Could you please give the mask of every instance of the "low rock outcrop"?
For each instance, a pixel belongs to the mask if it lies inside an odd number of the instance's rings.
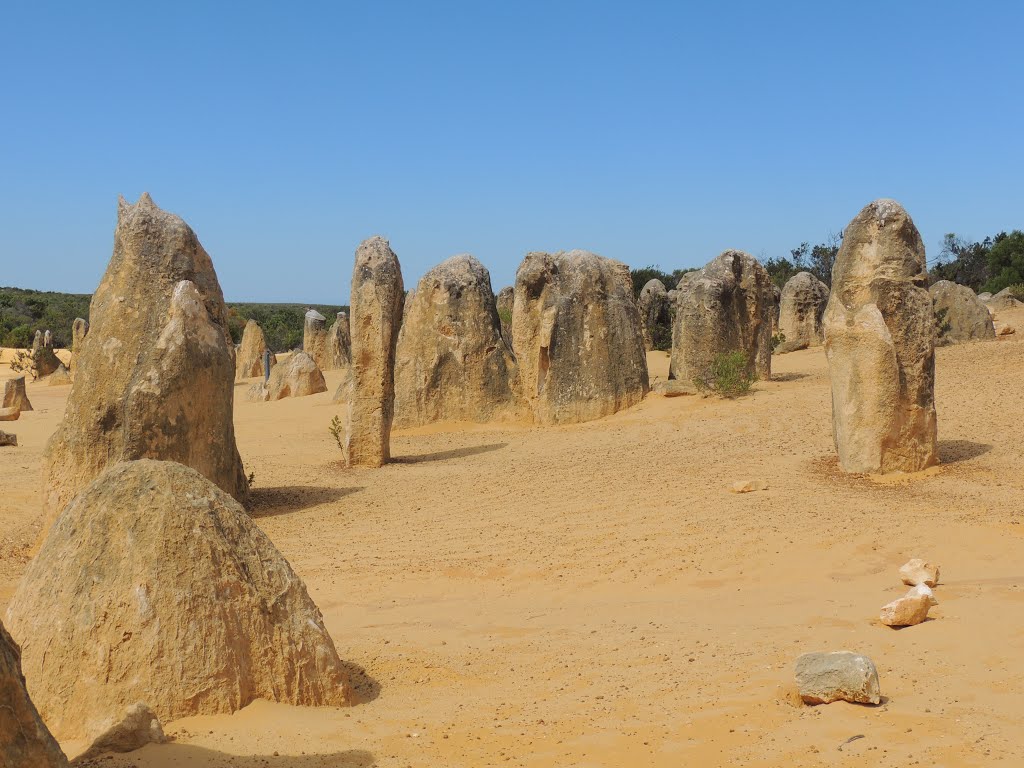
[[[122,719],[125,708],[140,701],[148,703],[163,722],[194,715],[234,712],[258,698],[298,705],[345,705],[349,699],[349,680],[321,616],[298,575],[236,501],[193,469],[175,462],[141,460],[120,463],[107,470],[77,496],[57,519],[37,556],[30,563],[7,610],[7,626],[22,643],[22,661],[32,698],[53,733],[61,739],[92,740]]]
[[[938,344],[950,344],[970,341],[994,339],[996,335],[992,316],[985,304],[978,299],[970,288],[944,279],[933,284],[929,289],[935,315]]]
[[[252,401],[274,401],[289,397],[301,397],[327,391],[326,383],[322,373],[310,356],[302,352],[295,352],[286,361],[273,366],[268,382],[259,381],[253,384],[248,393],[248,399]]]
[[[478,260],[468,254],[451,258],[427,272],[407,297],[396,349],[394,427],[405,428],[441,421],[487,422],[517,417],[522,409],[518,394],[518,369],[515,358],[502,335],[488,271]]]
[[[801,698],[806,704],[824,704],[839,701],[876,705],[881,702],[879,678],[875,664],[866,656],[846,651],[833,652],[817,652],[805,654],[799,657],[796,664],[796,681]]]
[[[517,270],[513,316],[513,336],[523,394],[537,422],[546,424],[581,422],[606,416],[641,402],[649,388],[641,319],[633,294],[629,268],[625,264],[581,250],[552,254],[535,252],[527,255]]]

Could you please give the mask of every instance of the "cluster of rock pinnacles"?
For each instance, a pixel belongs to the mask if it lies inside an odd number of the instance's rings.
[[[120,199],[112,258],[91,302],[89,323],[76,321],[71,369],[74,377],[63,421],[46,446],[44,457],[45,523],[36,554],[11,601],[0,637],[0,688],[14,705],[0,757],[8,765],[63,766],[64,758],[52,737],[91,740],[126,721],[126,707],[162,720],[235,711],[257,698],[307,705],[344,705],[350,701],[350,682],[320,613],[297,574],[242,508],[249,486],[235,440],[232,412],[235,380],[260,376],[249,397],[265,401],[326,390],[322,370],[346,371],[335,398],[346,410],[343,451],[349,467],[377,467],[390,460],[390,430],[437,421],[531,420],[542,425],[597,419],[641,402],[649,388],[646,355],[652,326],[673,314],[670,376],[688,381],[706,376],[716,354],[740,350],[757,377],[771,378],[771,341],[776,322],[794,348],[824,344],[832,380],[834,437],[841,467],[850,472],[916,471],[936,462],[933,301],[970,334],[986,334],[984,318],[948,287],[928,294],[922,241],[908,214],[890,199],[870,203],[850,223],[835,264],[831,291],[807,272],[796,275],[779,295],[766,271],[751,255],[729,249],[670,290],[653,280],[635,302],[627,265],[587,252],[529,253],[518,268],[514,287],[494,294],[486,268],[470,255],[455,256],[429,271],[405,297],[399,260],[384,238],[372,237],[357,247],[352,277],[350,317],[340,313],[330,327],[316,310],[307,313],[303,350],[278,364],[257,324],[249,320],[237,351],[230,337],[223,295],[211,259],[187,224],[143,195],[133,206]],[[187,625],[205,627],[201,635],[182,630]]]

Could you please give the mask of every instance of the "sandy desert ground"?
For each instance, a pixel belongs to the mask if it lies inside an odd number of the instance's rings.
[[[1024,764],[1024,458],[1022,454],[1024,313],[1000,318],[1020,331],[997,341],[942,348],[936,353],[941,465],[919,475],[882,479],[840,474],[832,448],[829,387],[824,354],[819,348],[774,358],[775,378],[740,400],[651,396],[639,407],[593,423],[560,428],[445,425],[394,434],[395,463],[379,470],[345,470],[327,427],[338,410],[327,394],[266,404],[244,402],[245,385],[237,385],[235,413],[240,452],[255,480],[250,512],[305,580],[359,686],[360,704],[348,709],[308,709],[258,702],[233,716],[197,717],[165,724],[173,742],[97,762],[102,766],[280,768],[391,766],[814,766],[818,765],[967,766]],[[0,427],[18,433],[20,447],[0,450],[0,612],[6,607],[40,526],[39,471],[42,445],[60,420],[68,388],[28,385],[35,411]],[[878,665],[885,702],[876,708],[844,704],[800,707],[792,682],[794,660],[805,651],[838,649],[867,653]],[[942,564],[938,606],[925,624],[897,631],[876,623],[879,606],[904,593],[896,569],[912,555]],[[764,480],[769,489],[739,496],[728,491],[734,480]],[[652,375],[666,375],[667,356],[651,353]]]

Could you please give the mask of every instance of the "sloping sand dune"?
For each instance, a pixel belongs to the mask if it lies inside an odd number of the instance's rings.
[[[217,766],[297,768],[373,766],[989,765],[1024,765],[1024,557],[1024,459],[1021,448],[1024,315],[998,318],[1021,330],[997,341],[942,348],[936,353],[941,467],[886,482],[838,472],[831,440],[829,384],[821,348],[775,358],[776,380],[757,384],[753,395],[736,401],[651,396],[637,408],[594,423],[562,428],[443,426],[395,434],[395,463],[378,470],[344,470],[328,429],[337,374],[328,373],[328,394],[271,403],[244,403],[245,384],[236,387],[236,429],[245,467],[255,474],[251,513],[308,584],[340,651],[361,680],[362,704],[348,710],[302,709],[260,702],[233,716],[192,718],[165,725],[175,742],[101,762],[105,766]],[[1,427],[19,434],[20,448],[0,450],[0,610],[11,595],[39,526],[39,463],[43,443],[59,421],[68,389],[28,385],[35,411]],[[868,653],[877,662],[886,703],[876,709],[851,705],[793,706],[792,669],[800,652],[839,649]],[[879,607],[903,592],[896,569],[911,556],[927,557],[943,567],[932,621],[897,632],[876,622]],[[764,480],[769,489],[739,496],[728,492],[734,480]],[[651,352],[652,373],[665,376],[667,356]]]

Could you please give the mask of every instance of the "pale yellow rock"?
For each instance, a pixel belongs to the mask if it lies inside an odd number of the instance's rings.
[[[326,340],[325,366],[321,366],[321,370],[336,370],[351,367],[351,338],[348,314],[343,311],[337,313],[334,323],[328,328]]]
[[[922,583],[912,587],[904,596],[909,597],[924,596],[928,598],[929,604],[933,607],[938,605],[938,601],[935,597],[930,587]]]
[[[48,386],[68,386],[72,384],[72,378],[68,369],[61,363],[54,372],[44,378],[41,383],[44,383]]]
[[[880,622],[888,626],[898,627],[915,625],[924,621],[927,617],[931,602],[930,598],[923,594],[908,594],[889,603],[882,608],[880,614]]]
[[[527,255],[517,270],[513,314],[513,337],[523,394],[536,422],[543,424],[583,422],[607,416],[641,402],[649,387],[641,318],[634,298],[629,268],[624,264],[582,250],[552,254],[535,252]]]
[[[264,359],[267,343],[262,329],[254,319],[249,319],[246,323],[238,350],[236,352],[236,380],[265,376]],[[271,352],[270,357],[270,363],[271,369],[277,362],[276,355]]]
[[[395,428],[408,428],[440,421],[488,422],[517,419],[526,413],[519,391],[518,365],[502,334],[488,271],[478,260],[467,254],[451,258],[427,272],[407,298],[396,350],[395,383]]]
[[[79,357],[84,347],[86,337],[87,337],[89,326],[89,322],[82,318],[77,318],[73,321],[72,330],[72,340],[71,355],[68,367],[71,376],[74,377]]]
[[[899,568],[899,574],[904,584],[912,586],[923,584],[932,588],[937,586],[940,574],[939,566],[932,564],[921,558],[913,558]]]
[[[351,332],[352,378],[351,394],[346,416],[346,436],[342,447],[346,463],[350,467],[380,467],[390,460],[390,435],[394,413],[394,380],[396,347],[402,318],[404,290],[399,261],[386,240],[378,236],[364,241],[356,251],[351,294]]]
[[[779,332],[784,335],[788,351],[822,344],[824,339],[823,318],[829,295],[828,287],[809,272],[799,272],[786,283],[781,292],[778,328]]]
[[[773,282],[764,267],[751,255],[737,250],[728,250],[719,255],[699,271],[685,275],[677,287],[670,370],[671,378],[689,382],[711,383],[713,363],[720,354],[742,352],[746,359],[748,371],[762,380],[771,379],[771,345],[773,318],[776,305]]]
[[[32,411],[33,409],[26,392],[26,379],[24,375],[5,381],[3,398],[0,402],[0,407],[7,408],[16,408],[21,411],[28,412]]]
[[[833,433],[841,469],[861,473],[918,472],[938,462],[934,396],[934,315],[928,290],[924,247],[918,232],[906,211],[893,200],[879,200],[866,206],[848,226],[834,266],[832,290],[825,314],[825,347],[832,385]]]
[[[349,680],[317,608],[289,564],[236,501],[192,469],[175,462],[142,460],[118,463],[96,479],[58,517],[37,556],[30,563],[7,609],[7,625],[22,645],[22,659],[29,690],[43,718],[57,738],[90,741],[123,717],[125,707],[144,700],[163,722],[193,715],[231,713],[259,698],[296,705],[343,705],[349,701]]]
[[[144,703],[140,702],[126,708],[118,718],[112,719],[83,754],[76,758],[76,763],[94,758],[105,753],[124,753],[134,751],[150,743],[162,744],[166,739],[161,723],[151,708]]]
[[[90,327],[76,364],[75,380],[68,397],[64,418],[47,444],[44,457],[45,531],[68,502],[112,463],[140,458],[175,460],[193,467],[235,498],[245,498],[249,486],[235,442],[233,408],[235,362],[223,297],[212,262],[193,232],[181,218],[160,210],[145,193],[134,206],[119,200],[112,258],[90,304]]]
[[[273,367],[266,388],[266,400],[274,401],[289,397],[301,397],[328,391],[323,374],[310,356],[302,352],[296,352],[290,356],[288,360]]]
[[[7,768],[65,768],[68,764],[65,756],[40,716],[26,689],[19,647],[0,622],[0,766]]]
[[[19,419],[22,411],[16,406],[12,407],[8,407],[0,408],[0,422],[15,421]]]
[[[302,351],[316,362],[317,367],[324,371],[327,360],[327,330],[326,319],[321,313],[314,309],[309,309],[305,315],[304,324],[303,347]]]

